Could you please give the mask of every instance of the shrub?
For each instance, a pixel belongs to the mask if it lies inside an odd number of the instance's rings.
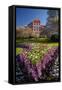
[[[52,40],[50,41],[55,41],[55,42],[59,41],[58,35],[57,34],[53,34],[55,35],[52,35],[50,39]]]

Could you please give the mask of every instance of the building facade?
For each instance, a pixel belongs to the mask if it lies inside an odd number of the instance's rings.
[[[29,25],[28,23],[28,27],[32,28],[33,32],[32,32],[34,36],[39,37],[40,33],[40,27],[41,29],[40,20],[38,19],[33,20]]]

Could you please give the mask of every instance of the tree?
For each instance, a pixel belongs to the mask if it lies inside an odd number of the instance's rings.
[[[58,13],[59,15],[58,10],[48,10],[47,14],[48,12],[48,16],[46,26],[47,34],[50,38],[52,34],[58,34],[59,27],[58,23],[59,17]]]

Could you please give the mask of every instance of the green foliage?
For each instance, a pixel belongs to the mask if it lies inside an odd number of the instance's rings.
[[[49,49],[53,47],[58,46],[58,43],[54,42],[55,43],[27,43],[25,42],[26,45],[28,45],[32,46],[31,50],[26,51],[25,48],[16,48],[16,55],[27,52],[28,53],[26,53],[29,60],[31,60],[32,64],[34,64],[38,62],[40,61],[38,60],[41,60],[45,54],[46,54]],[[20,44],[20,43],[19,42],[19,44]]]
[[[21,54],[23,50],[22,48],[16,48],[16,55]]]
[[[55,34],[51,36],[51,41],[55,41],[55,42],[59,41],[58,36],[59,35]]]

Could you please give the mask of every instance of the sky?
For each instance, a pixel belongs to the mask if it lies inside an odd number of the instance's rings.
[[[31,9],[27,8],[16,8],[16,27],[21,27],[22,25],[22,27],[28,24],[33,21],[33,20],[38,18],[41,22],[42,25],[45,25],[47,21],[47,16],[48,18],[47,11],[49,10],[45,9],[33,9],[29,8]]]

